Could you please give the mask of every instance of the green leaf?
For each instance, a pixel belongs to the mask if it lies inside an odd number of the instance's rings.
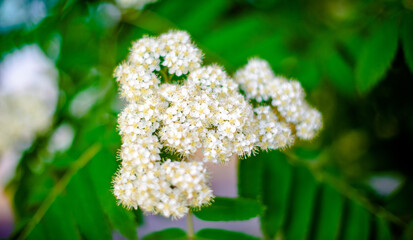
[[[375,239],[380,240],[389,240],[393,239],[387,222],[382,218],[379,217],[375,219],[378,221],[376,223],[377,235]]]
[[[170,228],[160,231],[151,233],[145,236],[142,240],[188,240],[186,232],[179,228]]]
[[[261,200],[262,176],[263,170],[262,166],[263,162],[262,158],[254,157],[250,157],[248,158],[239,160],[238,177],[238,193],[240,197]]]
[[[46,239],[54,239],[58,236],[59,239],[65,240],[80,239],[73,217],[69,210],[71,210],[66,206],[70,206],[69,202],[60,195],[56,200],[51,206],[45,215],[42,221],[43,227],[47,236]],[[64,218],[64,223],[61,222]]]
[[[74,175],[67,188],[67,195],[70,200],[70,208],[81,232],[87,239],[112,239],[109,226],[106,221],[106,217],[100,205],[99,200],[94,189],[89,175],[86,169],[82,169]]]
[[[195,239],[198,240],[259,240],[259,238],[242,233],[238,232],[236,232],[220,229],[202,229],[196,233],[196,235]]]
[[[42,222],[38,224],[37,224],[27,237],[28,240],[34,240],[43,239],[47,239],[44,229],[43,223]],[[11,237],[10,239],[15,239]]]
[[[403,19],[401,27],[401,33],[400,35],[403,48],[404,55],[406,60],[406,62],[412,73],[413,73],[413,14],[408,12],[407,12],[403,15]]]
[[[222,54],[223,58],[228,56],[228,59],[231,59],[232,55],[234,55],[234,49],[243,49],[238,47],[241,47],[249,42],[244,40],[246,35],[250,38],[253,38],[255,33],[263,27],[262,21],[261,21],[256,18],[250,17],[242,17],[244,18],[239,18],[227,23],[218,29],[207,36],[202,40],[202,44],[209,50]]]
[[[264,233],[267,237],[272,238],[277,234],[285,219],[289,200],[289,194],[291,187],[291,167],[286,160],[284,155],[276,151],[269,151],[271,152],[261,153],[254,157],[262,158],[263,164],[262,198],[262,202],[266,208],[262,217],[261,218],[261,227]]]
[[[370,216],[368,212],[360,205],[357,203],[349,201],[349,205],[350,204],[345,221],[342,225],[342,240],[352,240],[356,239],[363,240],[369,238]]]
[[[181,28],[186,30],[192,34],[190,35],[197,36],[203,34],[209,34],[205,30],[210,28],[208,27],[213,24],[215,19],[216,19],[227,9],[228,5],[228,1],[216,0],[204,0],[202,1],[198,0],[196,6],[191,7],[191,10],[186,13],[183,19],[178,24]]]
[[[115,228],[119,229],[120,233],[129,239],[137,239],[137,222],[136,224],[134,213],[118,205],[115,198],[111,192],[112,186],[111,182],[114,174],[117,168],[116,155],[105,149],[103,149],[92,159],[88,167],[94,187],[96,190],[97,195],[102,206],[111,223]]]
[[[317,184],[313,176],[309,170],[305,168],[301,167],[293,168],[293,179],[291,196],[291,200],[289,208],[288,219],[286,222],[286,234],[285,232],[286,239],[305,239],[308,233],[313,215],[313,208],[315,199],[315,195]]]
[[[355,69],[356,83],[358,90],[362,93],[366,93],[380,81],[384,77],[392,62],[396,54],[398,42],[398,23],[396,18],[391,18],[382,22],[372,30],[371,36],[366,39],[361,54],[357,60]]]
[[[52,205],[56,200],[59,195],[64,191],[75,174],[77,174],[79,170],[83,168],[95,155],[99,151],[101,147],[99,144],[95,144],[90,147],[80,156],[78,160],[76,160],[62,177],[56,185],[52,188],[47,196],[36,211],[33,216],[30,220],[26,225],[17,239],[26,239],[31,233],[34,229],[38,228],[38,224],[40,223],[47,212]],[[77,209],[75,207],[70,209]],[[71,204],[70,207],[74,207]]]
[[[301,59],[299,62],[295,71],[294,78],[298,80],[305,89],[311,90],[315,88],[319,85],[321,81],[320,72],[317,65],[315,64],[314,60],[307,60]]]
[[[319,198],[317,199],[314,213],[317,217],[313,220],[313,227],[311,227],[313,234],[313,239],[319,240],[323,240],[336,239],[339,233],[342,215],[343,199],[340,194],[328,185],[323,185],[319,194]]]
[[[336,87],[338,91],[347,94],[353,94],[355,91],[355,84],[354,73],[352,68],[334,48],[330,49],[328,58],[325,62],[325,69],[329,79]]]
[[[209,206],[203,207],[201,211],[195,211],[194,214],[197,218],[207,221],[234,221],[245,220],[253,218],[259,216],[263,211],[263,207],[255,200],[250,199],[234,198],[216,197],[214,202]]]

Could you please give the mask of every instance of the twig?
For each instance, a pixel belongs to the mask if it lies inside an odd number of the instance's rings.
[[[190,209],[187,215],[187,230],[188,240],[193,240],[194,238],[194,232],[193,219],[192,212]]]

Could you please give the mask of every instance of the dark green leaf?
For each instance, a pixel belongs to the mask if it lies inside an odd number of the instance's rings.
[[[149,234],[142,238],[144,239],[141,240],[187,240],[187,236],[186,232],[179,228],[171,228],[152,233]]]
[[[362,94],[368,91],[373,87],[384,77],[392,62],[396,54],[398,42],[398,23],[396,18],[391,18],[382,22],[372,30],[371,36],[365,41],[361,54],[357,60],[355,72],[357,88]]]
[[[248,158],[239,160],[238,177],[238,193],[240,197],[255,199],[259,200],[261,198],[262,176],[262,164],[263,162],[261,158],[255,157],[250,157]]]
[[[289,214],[288,214],[286,227],[284,229],[286,230],[285,235],[287,239],[305,239],[310,229],[311,220],[313,219],[313,209],[317,184],[313,176],[309,170],[302,167],[298,167],[293,169],[293,178],[291,198],[291,202],[289,208]]]
[[[382,218],[379,217],[375,219],[377,220],[376,225],[377,232],[376,239],[379,240],[389,240],[393,239],[387,222]]]
[[[413,74],[413,14],[406,12],[403,17],[403,21],[401,27],[401,35],[400,33],[401,41],[403,46],[403,50],[406,61],[407,64],[410,69],[410,70]]]
[[[242,233],[238,232],[236,232],[220,229],[202,229],[196,233],[196,240],[258,240],[259,238]]]
[[[234,221],[245,220],[253,218],[259,216],[263,211],[263,207],[255,200],[250,199],[234,198],[216,197],[214,201],[210,206],[201,208],[201,211],[195,212],[194,211],[194,215],[200,219],[207,221]]]
[[[403,234],[403,235],[402,239],[405,240],[409,240],[413,239],[413,221],[410,221],[405,230]]]
[[[362,206],[357,203],[350,201],[349,204],[350,205],[347,214],[345,221],[342,223],[342,227],[341,232],[343,240],[352,240],[356,239],[363,240],[367,240],[369,237],[370,220],[370,216],[368,212]]]
[[[261,227],[264,233],[267,237],[272,238],[277,234],[285,219],[288,206],[289,196],[289,192],[291,188],[291,167],[285,158],[285,156],[277,151],[269,151],[271,152],[262,153],[256,156],[257,157],[262,158],[263,164],[262,202],[266,208],[262,217],[261,218]]]
[[[348,94],[353,94],[355,90],[355,82],[353,69],[351,67],[335,49],[331,49],[330,54],[328,58],[325,62],[325,70],[328,75],[328,79],[336,86],[337,90],[343,93]]]
[[[313,239],[319,240],[323,240],[336,239],[338,235],[342,217],[343,199],[340,194],[328,185],[323,185],[319,194],[320,196],[317,200],[315,209],[314,214],[315,218],[313,222],[313,227],[311,228],[313,232]]]

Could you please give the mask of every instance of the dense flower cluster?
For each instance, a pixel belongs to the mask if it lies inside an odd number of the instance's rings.
[[[246,66],[236,72],[234,79],[239,83],[241,88],[245,93],[248,99],[253,99],[260,103],[269,103],[273,112],[279,116],[279,119],[275,118],[271,119],[274,123],[281,122],[292,124],[298,138],[306,139],[310,139],[314,138],[321,128],[322,124],[321,114],[315,109],[310,106],[304,99],[305,93],[298,81],[288,80],[280,76],[275,76],[267,62],[263,60],[255,58],[250,60]]]
[[[225,162],[233,155],[245,155],[252,151],[257,138],[250,125],[253,121],[253,109],[238,91],[238,85],[218,66],[201,67],[202,59],[202,52],[191,43],[188,33],[178,31],[171,31],[156,38],[145,37],[134,43],[127,61],[116,68],[115,75],[120,84],[121,94],[127,99],[128,104],[119,116],[119,127],[123,143],[121,150],[122,167],[114,181],[114,193],[122,204],[128,207],[140,207],[146,211],[159,213],[165,216],[181,217],[188,212],[189,207],[199,207],[209,202],[213,196],[208,184],[206,170],[203,162],[190,162],[191,158],[198,150],[202,150],[204,162]],[[161,150],[177,155],[184,161],[176,162],[161,158]],[[161,83],[160,74],[166,82],[172,77],[187,76],[181,85],[171,83]]]
[[[313,124],[315,113],[304,103],[302,90],[299,84],[282,82],[291,93],[274,88],[271,82],[274,77],[270,69],[257,61],[237,73],[236,77],[249,99],[255,98],[259,102],[272,100],[274,106],[261,106],[254,109],[239,91],[239,85],[218,65],[202,66],[202,52],[192,43],[188,34],[182,31],[171,31],[156,37],[144,37],[134,43],[127,60],[116,68],[115,76],[120,85],[120,93],[128,102],[118,119],[122,145],[120,152],[121,166],[114,180],[114,193],[120,203],[127,207],[140,208],[146,211],[178,218],[184,216],[192,207],[199,207],[210,202],[213,197],[212,191],[208,184],[208,177],[204,162],[222,163],[227,162],[233,156],[248,156],[258,147],[262,149],[274,149],[286,147],[294,142],[295,131],[299,137],[309,138],[307,131],[315,132]],[[290,113],[292,108],[306,109],[306,113]],[[290,123],[297,124],[296,131],[291,129]],[[194,161],[198,155],[202,156],[200,161]],[[276,93],[270,91],[271,86]],[[274,111],[274,107],[278,107],[278,111]]]

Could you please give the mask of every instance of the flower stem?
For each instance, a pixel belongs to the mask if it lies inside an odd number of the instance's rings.
[[[165,82],[166,83],[170,83],[170,77],[167,73],[167,70],[166,69],[162,69],[160,72]]]
[[[193,219],[191,210],[190,209],[187,215],[187,230],[188,240],[193,240],[194,238],[194,232]]]

